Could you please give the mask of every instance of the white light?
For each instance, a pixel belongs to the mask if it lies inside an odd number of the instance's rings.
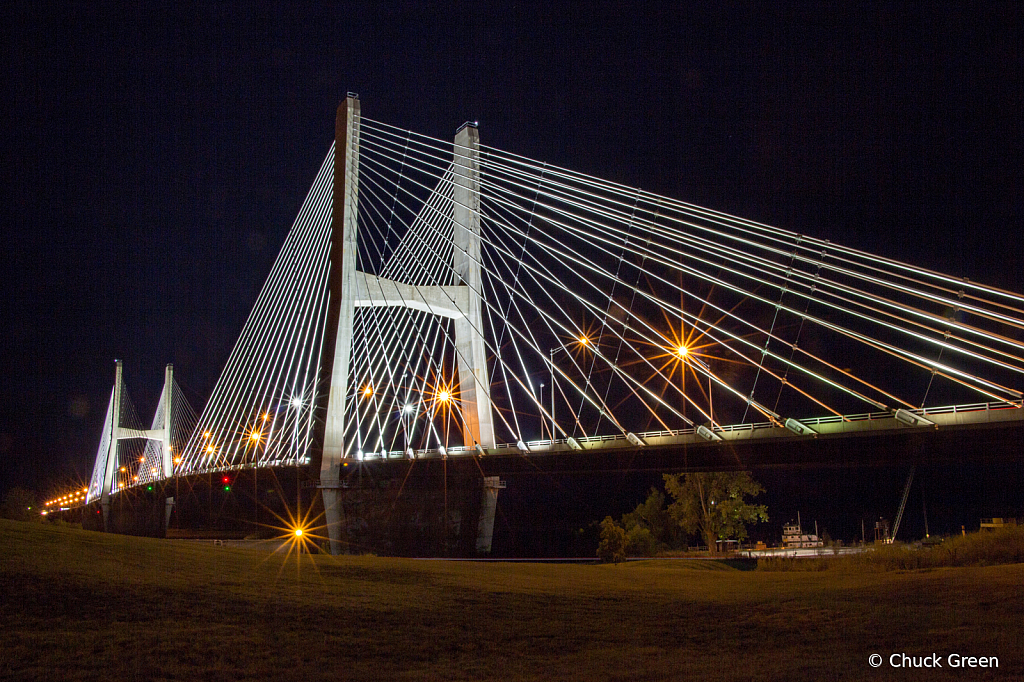
[[[301,398],[297,397],[295,397],[291,399],[290,403],[293,408],[299,408],[302,406],[302,402]]]
[[[411,413],[415,411],[415,407],[413,404],[409,403],[404,406],[404,411],[407,413]]]

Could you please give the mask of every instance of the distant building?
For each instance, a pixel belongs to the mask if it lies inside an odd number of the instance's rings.
[[[732,539],[718,539],[716,542],[716,552],[721,553],[732,553],[739,549],[739,544],[738,540]]]

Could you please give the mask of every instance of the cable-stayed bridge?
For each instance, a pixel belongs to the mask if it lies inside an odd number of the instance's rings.
[[[114,444],[134,433],[109,416],[88,497],[105,500],[119,489],[176,477],[263,467],[298,466],[317,470],[333,551],[340,551],[341,497],[352,462],[559,455],[581,461],[597,453],[660,449],[670,454],[692,445],[722,445],[1021,422],[1024,363],[1024,296],[528,159],[481,144],[475,124],[465,125],[447,142],[361,117],[359,98],[349,96],[337,111],[336,136],[208,403],[186,437],[163,435],[138,456],[121,455]],[[169,416],[146,433],[171,429]]]

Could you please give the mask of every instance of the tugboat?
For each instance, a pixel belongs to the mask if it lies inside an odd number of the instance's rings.
[[[784,548],[788,549],[793,548],[812,548],[823,547],[824,544],[817,534],[803,534],[800,520],[798,512],[798,517],[797,522],[791,522],[784,525],[782,543]]]

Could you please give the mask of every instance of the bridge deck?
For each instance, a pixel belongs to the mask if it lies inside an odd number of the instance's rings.
[[[1024,428],[1024,410],[1018,404],[999,402],[927,408],[908,411],[929,421],[932,425],[907,425],[888,411],[805,419],[798,422],[813,431],[815,435],[803,435],[768,422],[716,426],[713,433],[721,440],[709,440],[692,428],[673,431],[654,431],[635,434],[643,445],[632,443],[624,433],[574,439],[580,449],[575,449],[566,439],[529,441],[521,444],[502,444],[485,450],[480,462],[493,461],[499,468],[513,460],[548,461],[543,469],[583,471],[592,466],[597,471],[623,467],[627,457],[631,467],[660,469],[766,466],[784,466],[813,462],[824,464],[854,461],[849,456],[840,454],[843,439],[858,438],[874,442],[863,450],[877,453],[854,457],[859,460],[891,460],[893,456],[876,454],[894,444],[905,443],[934,452],[943,451],[947,459],[971,444],[971,437],[948,438],[952,433],[995,428]],[[420,461],[472,459],[480,453],[474,448],[454,446],[445,450],[424,449],[413,452],[413,460]],[[309,465],[311,459],[304,457],[297,461],[268,461],[255,466],[251,463],[187,472],[184,476],[250,469]],[[364,453],[359,461],[368,463],[410,461],[403,451]],[[950,441],[937,448],[936,443],[944,435]],[[679,453],[690,453],[680,459]],[[118,490],[129,490],[141,484]]]
[[[891,412],[878,412],[798,420],[816,435],[802,435],[768,422],[750,423],[715,427],[714,432],[723,442],[734,443],[845,437],[894,432],[930,430],[954,427],[978,427],[990,424],[1024,421],[1024,410],[1017,405],[999,402],[930,408],[907,411],[931,421],[933,426],[910,426],[898,420]],[[646,432],[635,434],[647,448],[674,448],[717,444],[697,433],[695,428],[678,430]],[[532,441],[525,443],[526,453],[516,444],[500,444],[496,448],[484,450],[487,455],[556,454],[575,451],[566,439]],[[582,451],[595,451],[634,450],[639,446],[630,442],[625,434],[575,438]],[[473,448],[451,447],[444,453],[437,449],[415,451],[416,459],[473,455],[477,454]],[[371,453],[364,455],[364,459],[399,459],[407,457],[400,451],[384,453]]]

